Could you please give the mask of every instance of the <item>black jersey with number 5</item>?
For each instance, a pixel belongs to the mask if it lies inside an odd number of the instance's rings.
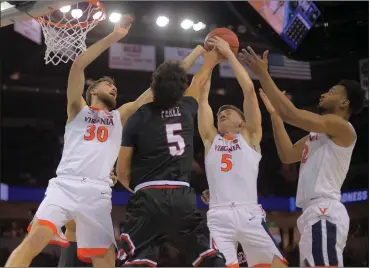
[[[134,148],[131,164],[131,179],[130,188],[133,189],[138,185],[145,182],[162,180],[190,182],[193,154],[194,118],[197,112],[198,104],[196,100],[192,97],[183,97],[179,103],[170,109],[163,110],[156,107],[151,103],[144,105],[133,115],[128,120],[123,130],[122,141],[121,146],[130,147]]]

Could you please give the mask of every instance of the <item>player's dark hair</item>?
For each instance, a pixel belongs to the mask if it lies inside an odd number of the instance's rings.
[[[159,108],[163,109],[167,109],[172,107],[182,98],[184,93],[188,86],[188,80],[186,72],[179,62],[172,62],[166,61],[159,66],[152,76],[152,81],[151,88],[153,92],[154,99],[153,103]]]
[[[237,112],[241,117],[243,121],[246,121],[245,115],[244,114],[240,109],[233,105],[224,105],[220,107],[217,113],[218,116],[219,114],[220,113],[225,110],[231,109]]]
[[[86,103],[90,106],[91,105],[91,101],[92,97],[91,90],[95,88],[96,86],[102,82],[107,82],[114,85],[114,79],[110,77],[106,76],[100,78],[92,83],[88,88],[86,91],[85,96]]]
[[[338,84],[344,87],[346,91],[347,97],[350,103],[349,104],[350,111],[349,111],[351,115],[355,115],[360,113],[363,108],[365,104],[366,97],[365,92],[361,87],[360,83],[356,81],[352,80],[343,80],[338,83]]]

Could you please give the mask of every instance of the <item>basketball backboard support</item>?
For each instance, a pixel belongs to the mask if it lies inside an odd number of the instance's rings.
[[[58,9],[61,7],[75,4],[79,2],[83,2],[83,0],[71,0],[67,1],[28,1],[17,7],[15,6],[11,7],[11,5],[7,5],[7,3],[2,0],[2,5],[8,6],[8,8],[2,9],[1,14],[1,27],[7,26],[16,22],[28,20],[32,18],[38,17]]]

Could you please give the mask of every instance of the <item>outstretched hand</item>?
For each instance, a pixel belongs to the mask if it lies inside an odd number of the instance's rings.
[[[128,33],[131,27],[132,23],[134,19],[132,16],[126,14],[122,16],[119,22],[117,22],[114,28],[114,30],[113,32],[122,38],[124,38]]]
[[[267,50],[264,52],[262,58],[255,53],[254,51],[251,47],[247,47],[247,49],[242,49],[242,53],[239,53],[239,56],[241,59],[256,76],[258,77],[260,76],[266,72],[268,72],[268,55],[269,51]]]

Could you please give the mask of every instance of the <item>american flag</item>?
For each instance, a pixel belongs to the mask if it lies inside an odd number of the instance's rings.
[[[311,70],[309,62],[304,62],[292,60],[282,55],[278,54],[270,54],[268,59],[269,65],[269,72],[272,77],[278,78],[282,78],[302,80],[311,80]]]

